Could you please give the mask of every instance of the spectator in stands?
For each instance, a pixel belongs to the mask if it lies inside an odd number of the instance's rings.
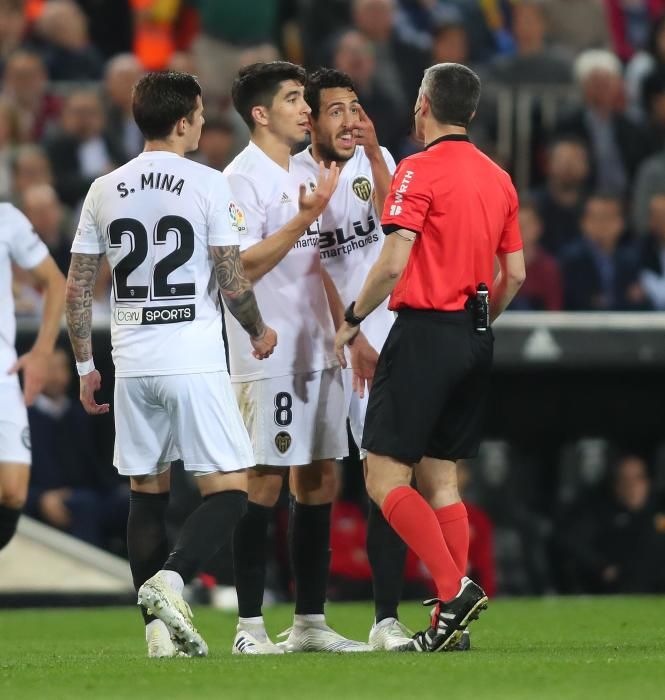
[[[230,120],[214,114],[206,117],[198,148],[194,156],[197,161],[222,172],[233,158],[234,130]]]
[[[18,111],[21,141],[40,140],[54,126],[60,112],[61,104],[60,100],[48,93],[48,74],[42,58],[36,52],[20,49],[7,58],[5,65],[2,84],[2,94],[13,103]]]
[[[665,0],[605,0],[614,51],[622,61],[626,62],[638,51],[646,47],[648,42],[651,25],[665,12]]]
[[[376,59],[372,46],[366,37],[358,31],[350,30],[342,34],[335,45],[333,67],[348,74],[354,82],[360,103],[373,121],[379,142],[393,153],[399,152],[401,142],[406,138],[410,130],[411,119],[410,111],[405,108],[405,103],[398,101],[392,93],[386,91],[376,75]]]
[[[24,0],[0,0],[0,73],[2,73],[5,60],[16,50],[20,47],[25,33],[26,25],[26,21],[23,9],[23,4]]]
[[[107,120],[109,130],[120,138],[124,154],[124,160],[130,160],[143,150],[144,144],[144,139],[134,120],[132,110],[132,89],[134,85],[143,74],[143,69],[137,58],[132,53],[124,53],[114,57],[106,63],[104,89],[106,101]]]
[[[322,3],[318,0],[297,0],[298,10],[297,20],[303,46],[305,67],[313,69],[329,63],[331,50],[330,37],[334,37],[351,26],[351,0],[328,0]]]
[[[631,455],[620,460],[614,470],[608,494],[582,500],[569,511],[558,529],[562,553],[570,563],[576,592],[595,593],[665,593],[665,511],[653,491],[646,463],[639,457]]]
[[[395,0],[352,0],[352,17],[353,27],[366,37],[374,51],[376,79],[384,91],[390,94],[396,102],[410,105],[414,103],[424,70],[429,64],[429,50],[405,42],[395,27]]]
[[[630,113],[638,118],[643,119],[645,115],[643,104],[643,84],[645,79],[655,71],[665,68],[665,13],[655,21],[651,27],[650,36],[647,46],[633,55],[626,67],[625,74],[626,96]]]
[[[29,410],[29,417],[32,440],[32,467],[28,501],[26,512],[91,544],[104,547],[112,536],[123,536],[122,522],[127,516],[127,485],[117,480],[111,465],[102,464],[94,447],[90,418],[83,410],[80,402],[68,397],[72,376],[69,354],[63,349],[56,349],[49,365],[48,375],[44,389]]]
[[[104,60],[118,54],[132,51],[133,33],[134,28],[130,6],[130,0],[114,0],[110,1],[90,0],[75,0],[86,16],[93,45],[101,52]]]
[[[61,271],[66,275],[69,269],[71,241],[71,231],[64,207],[62,205],[54,188],[49,184],[31,185],[24,193],[22,199],[22,208],[34,229],[47,246],[51,255]]]
[[[604,0],[542,0],[548,28],[548,39],[555,45],[565,48],[574,56],[584,50],[594,48],[608,48],[610,42],[609,29],[607,22],[604,5]]]
[[[560,270],[556,259],[542,248],[540,242],[543,230],[543,223],[534,202],[523,198],[520,202],[519,216],[519,223],[523,244],[523,250],[526,266],[527,278],[510,305],[510,310],[538,310],[557,311],[562,309],[563,303],[563,291]]]
[[[12,194],[12,157],[14,148],[18,145],[19,135],[18,115],[12,104],[4,98],[0,98],[0,201],[6,201],[10,199]]]
[[[55,177],[55,186],[63,202],[70,206],[74,207],[86,193],[95,178],[108,172],[124,162],[124,153],[115,138],[106,128],[104,113],[99,95],[93,90],[78,90],[71,93],[66,100],[64,105],[59,129],[44,143],[51,162]]]
[[[506,85],[517,86],[523,84],[566,84],[572,82],[572,65],[567,56],[558,49],[548,47],[545,42],[547,29],[545,16],[541,3],[536,0],[523,0],[514,4],[512,10],[512,28],[516,46],[516,53],[498,57],[490,64],[490,75],[492,79]]]
[[[557,130],[559,135],[574,136],[583,140],[587,145],[591,158],[594,189],[612,193],[622,196],[629,190],[629,184],[640,163],[648,153],[648,141],[644,130],[624,113],[624,99],[621,63],[613,53],[593,49],[584,52],[576,59],[574,71],[576,79],[583,91],[583,106],[560,120]]]
[[[640,278],[641,284],[653,308],[660,311],[665,310],[665,193],[654,195],[650,201],[650,233],[641,241]]]
[[[194,42],[192,47],[199,69],[199,75],[208,103],[216,108],[226,108],[232,82],[240,67],[256,62],[272,61],[280,56],[276,45],[279,39],[280,20],[286,19],[282,14],[283,6],[280,0],[224,0],[197,0],[201,26],[201,33]]]
[[[624,232],[625,224],[621,199],[610,194],[594,194],[587,201],[581,221],[582,239],[573,243],[562,253],[561,262],[564,284],[564,297],[565,309],[574,311],[588,310],[612,310],[619,311],[648,309],[648,301],[639,279],[638,256],[631,244],[619,246],[619,240]]]
[[[40,15],[34,25],[31,40],[32,45],[42,56],[47,67],[49,76],[52,81],[93,81],[101,78],[103,70],[103,58],[90,39],[86,16],[73,0],[50,0],[44,6]]]
[[[665,148],[665,66],[662,66],[644,78],[642,95],[645,121],[648,128],[649,146],[650,154],[654,154]]]
[[[53,175],[49,159],[41,146],[33,144],[25,144],[18,147],[14,153],[13,162],[13,179],[12,186],[13,202],[20,207],[24,194],[30,186],[44,184],[51,185],[53,181]]]
[[[590,169],[587,147],[582,141],[572,138],[563,138],[555,141],[548,147],[545,167],[546,179],[544,186],[534,192],[533,197],[543,224],[543,234],[540,242],[543,248],[554,255],[558,255],[566,245],[580,237],[579,224],[588,190]]]
[[[433,22],[432,29],[431,54],[431,64],[450,62],[468,65],[470,63],[469,42],[468,34],[460,13],[452,16],[444,15]]]

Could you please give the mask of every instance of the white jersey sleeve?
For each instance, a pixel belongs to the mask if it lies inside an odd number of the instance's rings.
[[[213,185],[209,200],[210,207],[208,215],[208,245],[213,246],[232,246],[240,244],[240,236],[246,232],[245,216],[242,210],[233,199],[227,179],[220,173],[216,172],[212,179]]]
[[[240,236],[240,250],[245,250],[264,239],[268,232],[266,210],[262,203],[255,183],[241,173],[229,172],[227,176],[232,191],[245,227]]]
[[[9,214],[7,223],[11,236],[9,242],[10,257],[20,267],[27,270],[35,267],[45,260],[48,255],[48,248],[35,232],[30,222],[24,214],[11,205],[4,205],[11,208],[6,212]]]
[[[91,186],[85,198],[74,240],[71,249],[71,253],[76,253],[96,255],[107,252],[103,233],[100,229],[96,219],[97,201],[96,203],[97,179]]]

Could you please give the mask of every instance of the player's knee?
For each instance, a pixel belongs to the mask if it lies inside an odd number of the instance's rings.
[[[338,482],[337,469],[334,461],[327,460],[296,468],[292,481],[292,489],[297,500],[303,503],[329,503],[333,501],[337,493]]]
[[[16,510],[21,510],[24,506],[27,499],[27,489],[20,486],[11,486],[3,488],[2,492],[0,495],[0,504],[8,508]]]

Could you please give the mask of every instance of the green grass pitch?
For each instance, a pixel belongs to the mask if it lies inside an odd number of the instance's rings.
[[[257,658],[230,656],[235,621],[232,615],[201,608],[195,611],[197,626],[210,645],[210,658],[147,660],[140,616],[132,609],[0,611],[0,699],[9,700],[64,698],[125,698],[260,699],[296,698],[346,700],[361,698],[468,698],[472,700],[508,698],[512,700],[599,698],[603,700],[665,699],[665,598],[584,598],[528,600],[496,600],[472,627],[473,652],[422,655],[377,653],[352,655],[307,654]],[[358,639],[366,639],[372,611],[368,604],[329,605],[328,619],[339,631]],[[269,631],[275,635],[290,624],[291,606],[281,606],[266,610]],[[414,629],[424,627],[427,612],[416,604],[403,605],[402,619]]]

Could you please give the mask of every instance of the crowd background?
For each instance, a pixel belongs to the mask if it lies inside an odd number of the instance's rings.
[[[13,202],[27,215],[65,275],[69,264],[69,249],[82,200],[93,180],[140,153],[143,142],[131,116],[131,87],[145,70],[176,69],[199,74],[204,90],[206,125],[195,159],[221,171],[245,144],[249,134],[230,104],[230,85],[241,65],[283,57],[311,68],[331,65],[350,74],[381,141],[397,160],[422,148],[411,136],[412,110],[424,68],[449,60],[470,65],[481,77],[484,94],[470,133],[475,144],[511,172],[519,192],[528,279],[510,309],[541,311],[665,311],[665,0],[0,0],[0,200]],[[472,519],[472,568],[488,591],[501,594],[665,591],[665,452],[655,449],[659,436],[651,436],[648,451],[616,444],[609,429],[593,439],[561,440],[547,470],[515,441],[495,439],[484,444],[479,459],[464,468],[472,475],[464,496],[478,508]],[[33,449],[33,474],[28,513],[84,539],[123,554],[127,487],[111,467],[112,422],[86,417],[78,403],[67,349],[55,355],[48,385],[30,413]],[[334,517],[331,598],[369,596],[369,568],[364,547],[364,492],[357,454],[340,464],[341,490]],[[289,595],[289,577],[284,550],[286,501],[274,527],[275,553],[271,577],[277,597]],[[14,288],[18,318],[37,318],[41,310],[41,294],[15,269]],[[104,267],[95,290],[94,317],[108,318],[110,275]],[[174,529],[192,505],[193,493],[182,476],[172,511]],[[417,595],[427,588],[427,575],[415,560],[408,565],[407,592]],[[230,582],[228,558],[223,551],[204,582]]]

